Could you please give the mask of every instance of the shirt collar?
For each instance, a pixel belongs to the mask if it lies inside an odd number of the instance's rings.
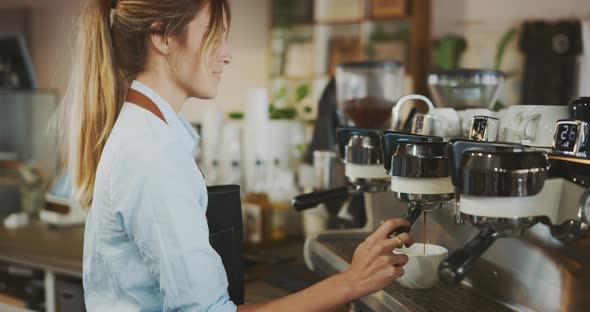
[[[183,126],[186,130],[190,136],[191,140],[192,138],[191,144],[192,142],[191,150],[192,154],[195,154],[199,143],[200,143],[200,137],[199,135],[190,123],[183,117],[179,115],[178,116],[178,117]]]
[[[142,83],[136,80],[134,80],[129,88],[139,91],[153,101],[163,114],[169,126],[170,126],[176,130],[182,138],[187,138],[187,133],[191,152],[195,152],[196,148],[200,141],[200,137],[187,120],[175,112],[170,104],[149,87]]]

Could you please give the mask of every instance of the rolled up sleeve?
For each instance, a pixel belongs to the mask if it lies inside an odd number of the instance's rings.
[[[136,246],[151,275],[158,282],[164,303],[164,311],[236,311],[236,306],[229,299],[227,277],[221,259],[209,243],[209,234],[206,217],[206,187],[194,163],[190,157],[175,159],[171,155],[155,151],[142,156],[137,159],[121,160],[119,174],[125,175],[124,181],[130,185],[117,185],[117,179],[113,177],[111,194],[121,216],[127,233]]]

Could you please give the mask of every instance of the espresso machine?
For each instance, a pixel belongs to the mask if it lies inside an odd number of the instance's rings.
[[[437,113],[441,100],[434,99],[438,107],[424,107],[408,101],[409,107],[398,107],[392,119],[393,131],[381,131],[381,174],[388,174],[390,190],[382,192],[362,191],[368,219],[372,216],[373,222],[358,230],[327,231],[307,240],[304,249],[305,261],[311,269],[322,275],[329,276],[346,270],[350,265],[355,249],[384,219],[402,216],[412,222],[411,233],[417,239],[448,248],[450,255],[440,267],[441,282],[430,289],[415,290],[403,288],[397,283],[354,302],[355,309],[363,311],[586,311],[590,306],[590,240],[588,232],[590,165],[587,146],[588,128],[580,112],[557,125],[552,152],[516,143],[499,142],[499,117],[490,110],[502,79],[500,74],[491,72],[479,75],[487,84],[476,101],[477,105],[464,105],[462,118],[468,117],[468,130],[462,139],[451,139],[448,143],[433,135],[411,133],[411,115]],[[342,140],[346,144],[337,146],[342,159],[352,165],[371,165],[373,169],[378,162],[353,163],[353,159],[372,159],[347,156],[347,151],[376,151],[375,137],[365,138],[358,133]],[[472,97],[476,91],[467,84],[454,89],[439,78],[439,84],[453,96],[442,100],[450,108],[460,94]],[[346,172],[351,178],[345,192],[364,188],[350,187],[362,181],[362,166]],[[428,221],[427,226],[415,221],[427,211]],[[338,116],[347,116],[345,110],[340,106]]]
[[[459,247],[440,265],[439,272],[441,280],[451,285],[460,283],[486,293],[512,309],[549,311],[562,310],[584,310],[590,303],[583,293],[590,289],[589,273],[590,253],[587,246],[590,233],[585,208],[585,195],[590,176],[590,163],[578,157],[567,158],[557,152],[547,153],[517,144],[480,142],[455,140],[449,143],[452,178],[459,199],[457,205],[461,217],[455,220],[466,221],[466,225],[455,225],[437,217],[436,221],[447,233],[447,237],[436,242],[444,246]],[[474,237],[467,242],[465,237]]]
[[[389,186],[389,177],[383,169],[383,164],[380,139],[382,131],[371,129],[365,129],[345,127],[337,129],[337,140],[339,148],[340,159],[344,167],[344,174],[346,178],[346,185],[326,190],[321,190],[296,196],[292,201],[292,205],[298,212],[315,207],[321,204],[342,206],[340,214],[359,208],[354,205],[361,205],[365,208],[363,194],[367,193],[371,194],[385,192]],[[373,214],[368,213],[362,223],[357,222],[353,228],[362,228],[368,223],[373,226]]]

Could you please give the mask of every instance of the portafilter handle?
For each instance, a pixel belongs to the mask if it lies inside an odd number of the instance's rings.
[[[349,190],[347,186],[346,186],[324,191],[313,192],[299,195],[295,197],[292,201],[292,206],[298,211],[302,211],[308,209],[313,208],[323,203],[335,200],[341,200],[346,198],[349,194]]]
[[[471,270],[475,262],[493,243],[500,234],[492,229],[486,229],[482,231],[463,248],[457,250],[439,265],[439,276],[445,283],[453,285],[458,284]]]
[[[394,230],[388,237],[391,238],[395,236],[399,235],[403,233],[409,233],[411,229],[411,227],[419,218],[422,214],[423,210],[421,205],[417,203],[409,203],[409,207],[404,213],[401,218],[405,219],[406,220],[410,223],[410,227],[400,227]]]

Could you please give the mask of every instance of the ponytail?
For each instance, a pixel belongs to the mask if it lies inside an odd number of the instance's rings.
[[[80,20],[80,26],[76,42],[75,56],[71,78],[62,106],[65,113],[61,127],[62,133],[66,141],[64,146],[66,154],[67,166],[73,182],[74,198],[84,210],[88,210],[91,203],[96,174],[96,170],[101,154],[121,108],[128,87],[118,69],[115,60],[110,26],[111,0],[91,0],[84,10]]]

